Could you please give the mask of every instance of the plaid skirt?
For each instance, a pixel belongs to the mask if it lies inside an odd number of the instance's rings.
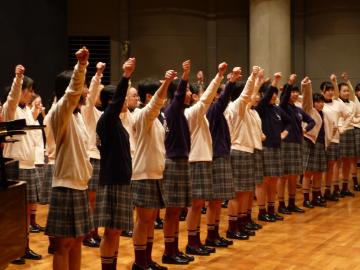
[[[341,158],[346,157],[356,157],[356,149],[355,134],[355,130],[353,129],[349,129],[351,130],[347,130],[342,134],[340,136],[340,141],[339,145],[340,149],[340,156]]]
[[[192,194],[192,188],[190,180],[188,158],[184,158],[182,159],[165,159],[165,168],[163,176],[163,184],[165,193],[164,193],[167,203],[167,207],[187,207],[191,206]]]
[[[324,144],[320,143],[313,144],[310,140],[305,140],[303,144],[303,163],[304,171],[307,172],[326,172],[327,170],[327,164],[325,146]]]
[[[302,144],[294,143],[282,142],[281,145],[281,154],[283,158],[283,161],[284,175],[301,175],[303,172],[302,150]]]
[[[8,180],[19,180],[19,161],[13,161],[5,165],[6,175]]]
[[[263,151],[255,148],[253,156],[254,160],[254,172],[255,184],[262,184],[264,180],[264,166],[263,155]]]
[[[52,188],[51,197],[47,223],[45,231],[45,235],[56,237],[79,237],[87,234],[94,229],[93,222],[89,207],[87,190],[79,190],[62,187]]]
[[[233,176],[234,180],[235,190],[237,192],[251,192],[255,190],[255,174],[254,159],[253,154],[243,151],[235,150],[231,149],[231,163]]]
[[[124,230],[128,231],[133,229],[133,213],[132,196],[131,189],[130,185],[99,185],[97,190],[96,197],[96,201],[94,219],[94,223],[95,227],[103,227],[115,229],[120,230]]]
[[[356,155],[359,159],[360,157],[360,128],[354,127],[355,144],[356,150]]]
[[[90,161],[93,167],[93,171],[92,176],[88,184],[88,191],[91,192],[96,192],[98,188],[99,182],[100,165],[100,161],[99,159],[95,159],[91,158]]]
[[[45,204],[49,204],[51,199],[52,181],[54,168],[54,164],[46,164],[44,170],[44,176],[43,181],[41,187],[41,193],[40,195],[41,203]]]
[[[280,177],[284,175],[283,162],[281,154],[281,149],[279,148],[272,148],[264,147],[263,151],[264,169],[264,177]]]
[[[147,208],[158,209],[165,208],[167,204],[163,184],[163,179],[155,180],[157,179],[147,179],[149,180],[143,179],[145,180],[131,180],[131,189],[133,201],[133,206],[141,208]]]
[[[326,149],[326,154],[327,162],[332,161],[338,161],[340,158],[340,151],[339,144],[337,143],[331,142],[329,146]]]
[[[212,168],[212,162],[189,162],[190,172],[190,178],[192,185],[192,199],[211,200],[213,199],[213,195],[214,187],[213,189]]]
[[[235,190],[234,181],[232,173],[231,161],[229,157],[218,157],[213,159],[212,167],[213,189],[213,199],[220,200],[229,200],[235,198]]]
[[[30,203],[36,203],[40,202],[40,187],[41,185],[40,180],[37,169],[35,168],[33,169],[19,169],[19,178],[17,178],[21,181],[25,181],[26,182],[27,202]]]

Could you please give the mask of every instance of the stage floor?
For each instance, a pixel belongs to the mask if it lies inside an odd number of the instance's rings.
[[[176,270],[181,269],[211,270],[228,269],[256,269],[260,270],[309,269],[329,270],[346,269],[351,270],[360,269],[360,193],[357,193],[355,198],[345,198],[336,203],[329,203],[327,208],[318,208],[307,210],[305,214],[294,214],[287,216],[283,222],[269,223],[263,223],[263,229],[257,232],[256,236],[247,241],[236,241],[230,248],[222,249],[217,249],[216,253],[208,257],[196,257],[195,262],[185,266],[178,266],[168,265],[168,268]],[[6,269],[11,270],[33,269],[40,270],[47,270],[52,269],[52,256],[47,254],[48,240],[44,233],[30,235],[30,240],[31,249],[43,255],[43,259],[39,261],[33,261],[27,260],[25,265],[19,266],[11,265]],[[118,269],[130,269],[133,262],[133,248],[131,239],[121,237],[119,250]],[[91,270],[101,270],[98,248],[83,247],[82,262],[82,269]],[[160,263],[163,250],[163,235],[162,230],[156,230],[153,253],[153,259]],[[187,241],[186,223],[181,221],[180,228],[180,246],[183,250]],[[38,222],[42,225],[46,224],[47,206],[39,206],[38,215]],[[221,232],[224,236],[227,226],[227,209],[222,209]],[[202,214],[202,240],[206,235],[206,218]],[[297,197],[299,206],[302,205],[302,194],[298,189]],[[253,214],[255,218],[258,209],[254,208]]]

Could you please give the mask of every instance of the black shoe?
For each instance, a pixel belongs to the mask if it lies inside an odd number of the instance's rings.
[[[345,196],[348,197],[355,197],[355,194],[351,192],[348,190],[341,190],[341,196],[342,194],[344,198]]]
[[[332,201],[336,202],[340,200],[339,199],[335,194],[325,194],[324,197],[326,201]]]
[[[100,246],[98,242],[96,242],[91,236],[90,238],[86,238],[82,241],[84,246],[95,248],[96,248]]]
[[[275,221],[283,221],[284,219],[285,218],[277,213],[274,214],[267,214],[271,217],[269,218],[275,219]]]
[[[25,259],[23,257],[19,257],[19,258],[14,259],[16,260],[11,261],[11,264],[20,265],[24,265],[25,263]]]
[[[204,214],[208,213],[207,212],[207,208],[206,207],[202,207],[201,213]]]
[[[222,237],[220,237],[219,240],[227,245],[227,246],[232,245],[233,245],[233,241],[231,240],[226,239]]]
[[[201,249],[208,251],[210,253],[216,253],[216,249],[214,247],[210,247],[205,245],[201,245],[200,248]]]
[[[333,194],[333,196],[337,197],[339,199],[340,198],[344,198],[344,196],[340,191],[339,189],[338,191],[334,191]]]
[[[314,207],[310,201],[308,200],[307,200],[303,202],[303,207],[310,208],[314,208]]]
[[[221,207],[223,208],[227,208],[228,206],[228,200],[226,200],[222,202]],[[359,189],[359,191],[360,191],[360,190]]]
[[[294,204],[292,205],[290,205],[286,208],[290,211],[296,213],[305,213],[305,211]]]
[[[278,208],[278,212],[282,214],[290,215],[291,213],[288,208],[285,207],[287,206],[279,206]]]
[[[93,238],[100,246],[101,238],[99,235],[93,235]]]
[[[181,221],[185,221],[186,220],[187,212],[186,210],[182,210],[180,214],[179,220]]]
[[[241,232],[227,231],[226,233],[226,237],[230,239],[241,240],[247,240],[249,239],[249,235],[245,234]]]
[[[251,218],[250,223],[252,223],[255,228],[257,228],[257,230],[261,229],[264,227],[262,225],[257,223],[253,220]]]
[[[41,232],[39,227],[33,225],[29,225],[29,232],[32,233],[40,233]]]
[[[324,202],[322,201],[320,196],[318,196],[318,197],[312,200],[311,203],[315,208],[315,206],[322,207],[326,207],[327,203],[326,205],[326,201]]]
[[[25,255],[21,258],[32,260],[41,260],[42,258],[42,256],[41,255],[36,253],[32,250],[31,249],[27,249],[25,252]]]
[[[54,254],[55,252],[55,246],[50,246],[49,244],[48,249],[48,254]]]
[[[326,204],[326,200],[324,196],[323,195],[319,195],[321,196],[317,196],[320,198],[321,202]]]
[[[187,260],[178,256],[179,255],[172,255],[174,256],[164,254],[162,257],[162,263],[165,264],[176,264],[181,265],[188,264],[189,262],[189,260]]]
[[[224,242],[223,242],[219,239],[212,240],[206,239],[205,244],[206,246],[215,247],[228,247],[228,245]]]
[[[246,229],[241,230],[242,232],[250,236],[255,236],[256,235],[255,231]]]
[[[200,248],[194,247],[187,245],[186,248],[186,253],[188,254],[202,256],[209,256],[210,254],[210,252],[206,250]]]
[[[191,256],[184,253],[180,251],[180,252],[177,253],[177,256],[185,260],[189,260],[187,261],[191,262],[195,260],[194,256]]]
[[[156,219],[154,222],[154,228],[157,229],[163,229],[163,223],[164,223],[162,219]]]
[[[125,230],[121,232],[121,236],[126,237],[130,237],[131,238],[133,234],[133,231],[129,230],[131,231],[125,231]]]
[[[360,185],[359,184],[355,184],[353,188],[354,191],[360,191]]]
[[[250,223],[245,224],[245,229],[254,231],[257,230],[258,230],[257,227],[254,226],[254,224],[249,222]]]
[[[149,264],[149,269],[156,270],[167,270],[168,268],[164,266],[162,266],[157,263],[153,261],[150,263]]]
[[[132,268],[132,270],[150,270],[153,268],[149,267],[144,267],[140,266],[135,263],[133,263]]]
[[[276,220],[276,218],[272,216],[271,216],[268,214],[259,214],[258,216],[258,220],[260,221],[271,222],[275,222]]]

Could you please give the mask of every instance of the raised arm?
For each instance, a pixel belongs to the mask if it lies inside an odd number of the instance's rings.
[[[134,58],[129,58],[123,65],[123,74],[121,79],[117,86],[116,90],[113,97],[112,98],[112,102],[108,104],[104,112],[104,114],[108,115],[108,117],[113,119],[114,120],[118,120],[119,116],[124,104],[128,88],[130,78],[135,69],[136,63],[136,59]]]
[[[303,102],[302,106],[304,111],[305,112],[309,114],[313,108],[312,88],[311,79],[310,81],[309,77],[306,77],[302,80],[301,85],[301,90],[303,94]]]
[[[158,116],[167,96],[167,94],[168,88],[171,82],[173,81],[177,74],[174,70],[168,70],[165,75],[165,77],[162,83],[159,88],[153,96],[150,101],[139,113],[143,114],[144,117],[148,123],[153,122]]]
[[[60,127],[65,125],[69,120],[74,110],[79,106],[79,102],[80,98],[83,93],[85,78],[86,70],[88,63],[89,51],[84,47],[75,53],[78,61],[74,69],[70,83],[66,90],[64,95],[57,103],[52,117],[54,122],[58,124],[55,124]]]
[[[346,72],[343,72],[341,75],[342,79],[346,82],[349,87],[350,91],[350,96],[349,100],[350,100],[357,104],[360,104],[359,100],[356,98],[355,91],[352,85],[348,75]]]
[[[339,90],[337,80],[337,78],[335,74],[331,74],[330,79],[332,84],[334,88],[334,99],[337,99],[335,100],[339,99]]]
[[[14,120],[15,116],[16,109],[20,101],[23,81],[25,68],[21,65],[17,65],[15,69],[15,77],[12,84],[10,91],[7,97],[7,100],[3,107],[3,111],[4,119],[5,121]]]
[[[183,109],[184,107],[184,102],[186,95],[187,85],[188,83],[191,66],[191,60],[187,60],[182,63],[183,72],[181,80],[178,85],[177,89],[174,94],[174,98],[169,106],[179,111]]]
[[[280,107],[284,108],[285,110],[289,102],[291,94],[292,88],[295,83],[297,75],[295,74],[291,74],[288,81],[289,82],[284,85],[284,93],[281,98],[280,103]]]
[[[241,118],[245,115],[246,110],[247,106],[251,101],[251,96],[253,95],[254,89],[255,81],[258,75],[260,69],[258,66],[254,66],[252,70],[252,72],[248,78],[243,90],[240,96],[234,101],[233,105],[236,111]]]
[[[211,82],[205,91],[202,95],[199,101],[189,109],[188,114],[189,115],[193,114],[198,115],[205,115],[214,98],[223,78],[227,68],[227,64],[224,62],[218,65],[218,72],[214,79]]]
[[[102,76],[103,78],[103,71],[105,70],[106,64],[101,62],[98,62],[96,66],[97,71],[96,72],[91,81],[89,88],[88,101],[88,105],[93,107],[94,106],[95,106],[96,99],[99,94],[101,87],[100,88],[101,80]]]

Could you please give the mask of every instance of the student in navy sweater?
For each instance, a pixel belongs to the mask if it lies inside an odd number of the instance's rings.
[[[116,269],[119,240],[121,230],[130,230],[133,226],[133,216],[130,183],[132,172],[132,163],[130,149],[129,135],[122,123],[119,116],[122,111],[127,110],[126,101],[126,95],[130,77],[135,69],[135,58],[130,58],[123,64],[123,75],[117,87],[111,86],[106,86],[100,95],[102,106],[105,110],[98,122],[96,129],[101,158],[100,161],[100,167],[99,184],[96,199],[95,215],[94,220],[97,227],[105,227],[104,235],[101,241],[100,248],[101,261],[103,270],[111,270]]]
[[[221,201],[228,200],[235,198],[235,190],[230,159],[230,153],[231,141],[229,127],[225,117],[224,113],[230,101],[231,94],[236,82],[241,76],[241,72],[240,68],[235,69],[221,94],[211,105],[206,115],[209,122],[209,127],[212,139],[213,153],[213,160],[212,171],[213,175],[212,179],[213,185],[213,199],[209,201],[207,216],[208,214],[208,229],[207,238],[205,244],[209,246],[218,247],[226,247],[233,244],[233,242],[224,238],[219,235],[219,227],[221,211]]]
[[[283,176],[283,159],[281,155],[281,146],[282,140],[286,138],[291,128],[290,124],[291,120],[289,116],[279,107],[275,105],[279,93],[277,86],[282,76],[280,72],[275,73],[271,85],[263,86],[265,91],[263,96],[256,108],[262,121],[262,130],[266,137],[266,138],[263,142],[264,168],[264,182],[266,187],[267,193],[268,208],[266,213],[259,215],[259,220],[268,221],[273,222],[277,220],[283,220],[283,217],[279,215],[275,212],[275,208],[276,188],[279,177]]]
[[[287,84],[285,84],[282,97],[281,98],[280,106],[287,114],[291,119],[289,134],[283,141],[281,145],[281,153],[284,158],[284,175],[278,183],[278,195],[279,203],[278,212],[284,214],[290,214],[293,212],[304,213],[304,210],[295,205],[296,184],[298,177],[303,173],[302,152],[303,134],[311,130],[315,125],[315,121],[299,107],[294,104],[298,100],[299,94],[299,89],[294,88],[293,86],[296,80],[296,74],[292,74],[289,79]],[[288,181],[288,186],[289,200],[287,209],[284,201],[284,197],[286,180]],[[304,129],[302,126],[302,122],[308,123]]]
[[[164,112],[165,142],[166,156],[164,174],[164,189],[168,204],[166,208],[165,217],[164,232],[165,250],[162,259],[162,263],[173,264],[187,264],[195,258],[179,251],[178,244],[179,221],[180,213],[182,208],[191,206],[191,183],[189,177],[189,169],[188,158],[190,150],[190,136],[188,124],[184,114],[185,107],[189,105],[191,101],[191,92],[188,85],[191,63],[190,59],[182,63],[183,73],[175,93],[168,93],[172,96],[170,102]]]

